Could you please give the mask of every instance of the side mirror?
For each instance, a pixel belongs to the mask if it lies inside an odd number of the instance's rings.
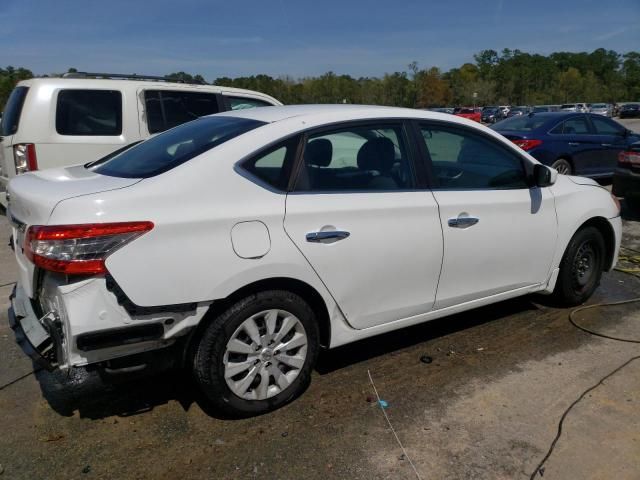
[[[535,164],[533,171],[533,178],[535,186],[540,187],[547,187],[552,185],[556,182],[558,174],[556,170],[541,164]]]

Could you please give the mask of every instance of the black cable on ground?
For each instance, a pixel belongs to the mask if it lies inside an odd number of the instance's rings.
[[[42,369],[38,368],[23,375],[5,384],[0,386],[0,391],[1,391],[14,384],[28,377],[33,374],[38,373]]]
[[[543,466],[552,454],[554,449],[562,434],[563,423],[571,410],[589,393],[604,383],[606,380],[614,375],[634,361],[640,359],[640,355],[631,358],[621,365],[599,380],[597,383],[586,390],[565,410],[558,424],[557,433],[547,453],[530,476],[530,480],[534,480],[537,474],[543,475]]]
[[[2,284],[1,283],[0,288],[2,288],[8,286],[14,285],[17,282],[8,282],[10,283]]]
[[[556,435],[544,457],[537,466],[531,475],[529,480],[534,480],[538,472],[542,477],[544,470],[544,465],[553,452],[561,436],[564,422],[570,411],[589,393],[604,383],[606,380],[614,375],[634,361],[640,359],[640,355],[631,358],[600,379],[597,383],[585,390],[563,413],[558,424]],[[635,298],[627,300],[615,302],[594,304],[577,308],[571,311],[569,315],[569,321],[575,327],[586,333],[596,336],[612,340],[633,343],[640,343],[640,340],[612,336],[597,332],[582,326],[577,323],[574,317],[578,312],[594,308],[627,304],[631,303],[640,302],[640,298]],[[633,273],[624,272],[636,277]]]

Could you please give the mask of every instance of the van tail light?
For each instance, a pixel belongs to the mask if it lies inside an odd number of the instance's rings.
[[[133,222],[46,226],[31,226],[27,231],[25,241],[24,252],[27,258],[37,266],[45,270],[73,275],[91,275],[102,274],[106,272],[105,260],[112,253],[152,229],[155,225],[149,221]]]
[[[523,150],[528,151],[542,144],[542,140],[530,139],[516,139],[512,140],[512,142]]]
[[[29,143],[27,144],[17,144],[13,146],[13,151],[16,174],[21,174],[30,171],[34,171],[38,169],[36,150],[34,144]]]
[[[640,152],[634,151],[621,151],[618,156],[618,164],[625,166],[640,166]]]

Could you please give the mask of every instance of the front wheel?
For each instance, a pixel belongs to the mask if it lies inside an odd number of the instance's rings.
[[[314,314],[308,304],[299,296],[288,291],[272,290],[251,295],[239,301],[211,321],[204,331],[195,352],[193,364],[194,375],[201,389],[214,408],[225,415],[236,417],[245,417],[262,414],[280,407],[297,397],[307,388],[318,351],[319,339],[318,328]]]
[[[591,296],[599,284],[604,267],[606,250],[603,237],[599,230],[593,227],[587,227],[578,231],[571,240],[566,250],[560,265],[560,271],[554,291],[554,295],[559,302],[566,306],[573,306],[582,304]]]
[[[557,170],[559,174],[567,175],[571,175],[572,173],[572,167],[569,161],[565,160],[567,159],[559,158],[561,159],[558,159],[552,163],[551,167]]]

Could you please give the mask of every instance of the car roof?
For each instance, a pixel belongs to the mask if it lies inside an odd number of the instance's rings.
[[[333,114],[338,115],[336,119],[341,121],[347,118],[357,119],[378,118],[418,118],[453,121],[454,117],[448,114],[424,110],[395,107],[345,104],[324,104],[320,105],[298,105],[254,108],[224,112],[217,115],[230,116],[251,119],[269,123],[276,122],[295,117],[300,119],[325,117]]]
[[[280,103],[277,99],[269,95],[259,91],[205,84],[180,83],[167,81],[155,80],[96,78],[83,78],[39,77],[20,81],[17,85],[33,87],[40,86],[58,88],[107,88],[116,89],[120,86],[126,87],[171,89],[195,91],[201,90],[206,92],[234,94],[266,97]]]

